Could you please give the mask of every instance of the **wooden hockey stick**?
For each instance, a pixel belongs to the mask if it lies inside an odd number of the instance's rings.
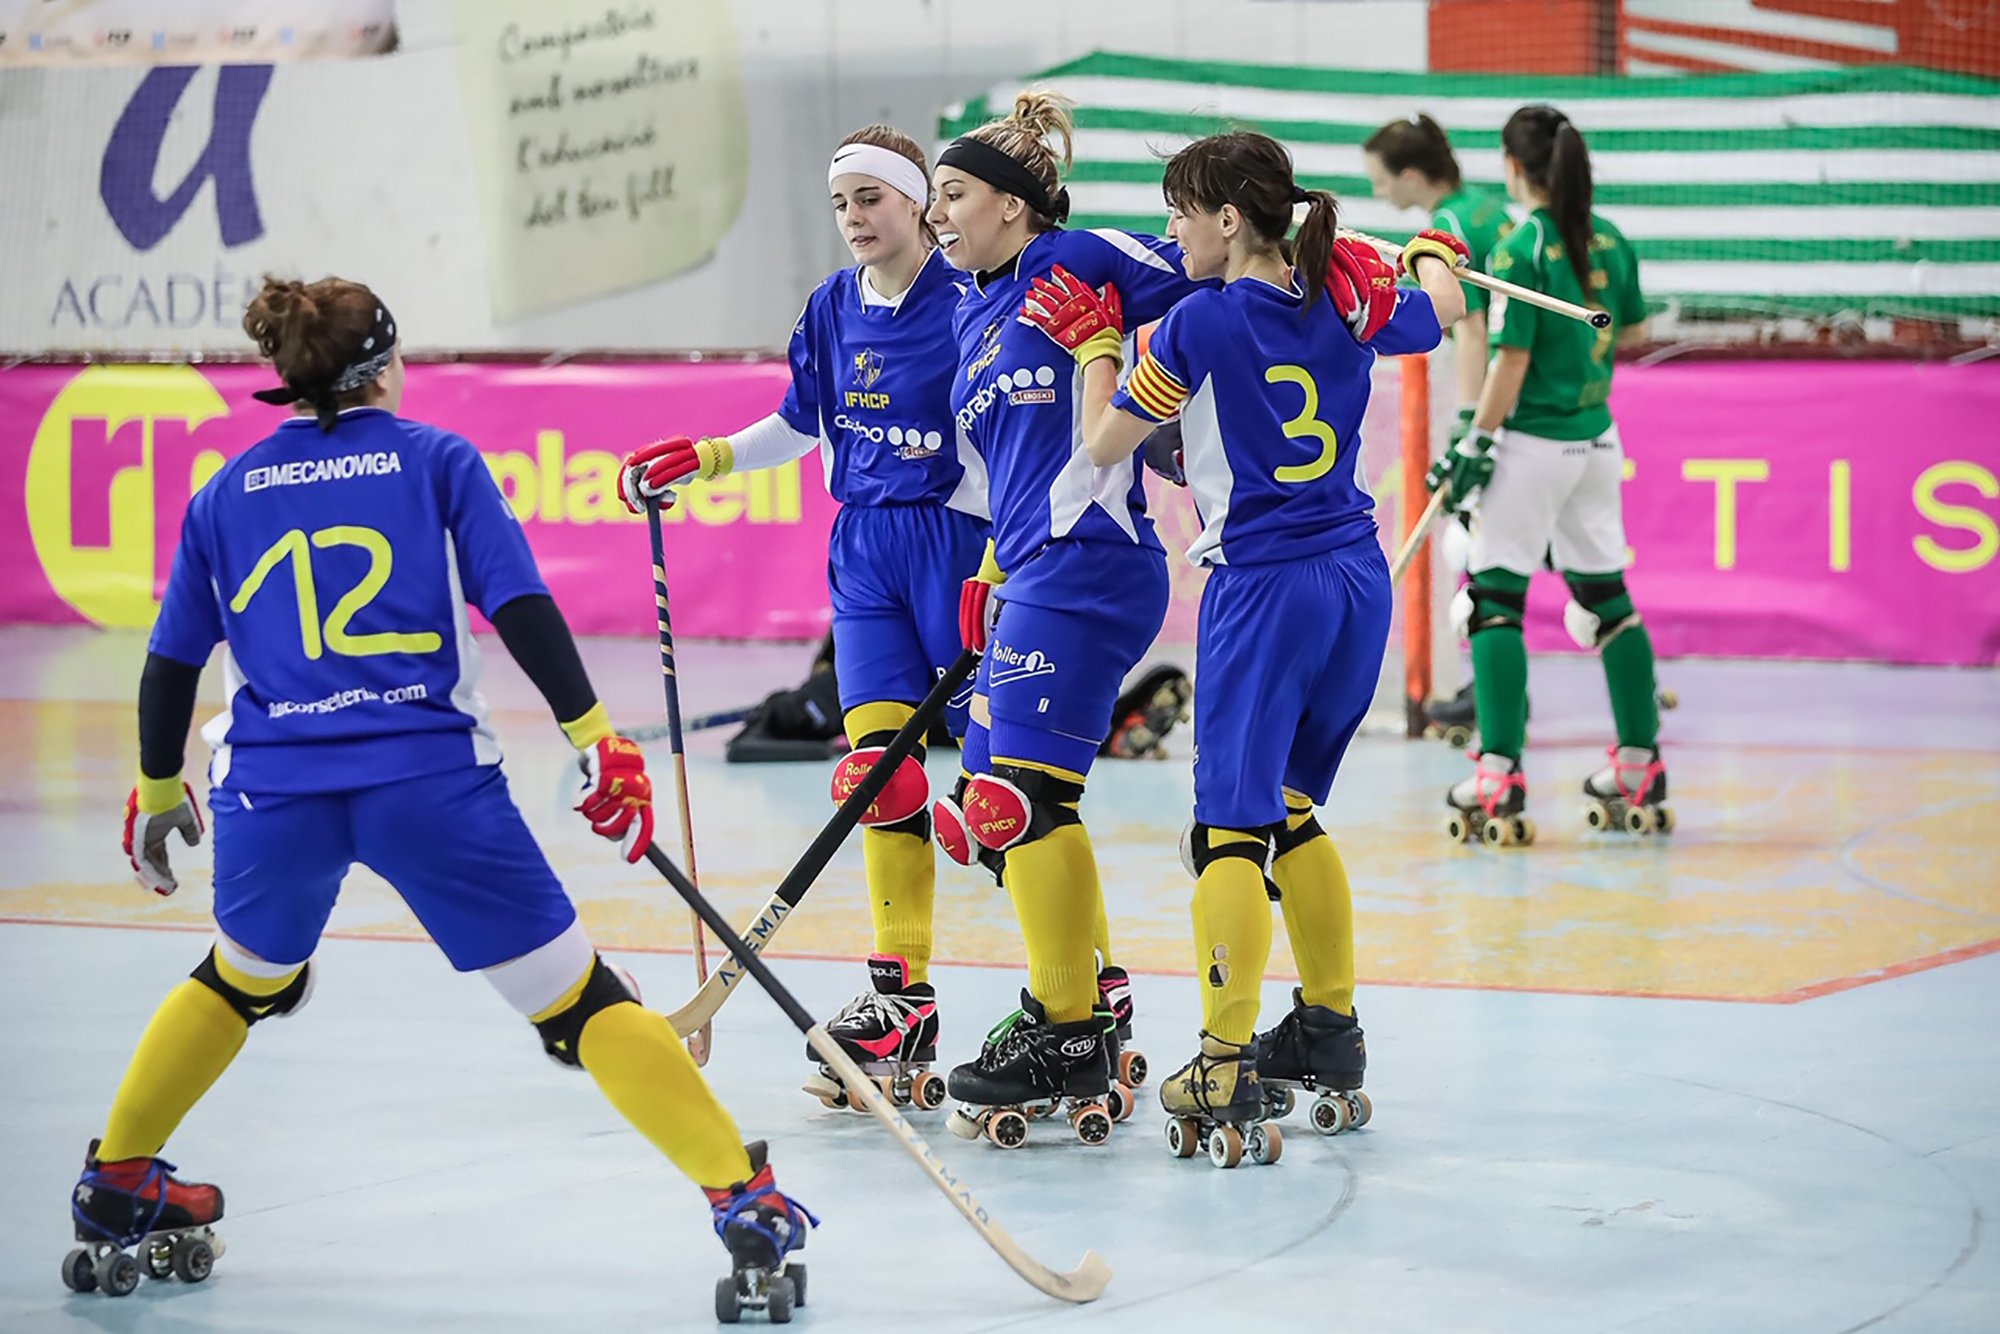
[[[779,982],[749,943],[735,935],[727,923],[655,843],[647,848],[647,858],[804,1035],[816,1055],[843,1081],[851,1101],[866,1108],[894,1137],[1003,1261],[1026,1282],[1048,1296],[1076,1304],[1091,1302],[1102,1293],[1112,1274],[1108,1264],[1093,1251],[1086,1251],[1077,1268],[1066,1273],[1051,1270],[1023,1249],[991,1216],[965,1183],[955,1176],[879,1088]],[[894,766],[877,766],[877,774]]]
[[[1441,487],[1435,493],[1414,527],[1397,551],[1393,560],[1390,573],[1392,589],[1399,583],[1447,497],[1449,488]]]
[[[817,835],[749,925],[743,936],[749,950],[760,951],[766,947],[905,759],[912,754],[951,699],[978,666],[980,655],[967,650],[944,672],[912,716],[885,747],[883,756]],[[665,1016],[678,1033],[708,1025],[746,972],[725,959],[684,1006]]]
[[[668,734],[667,738],[675,772],[683,853],[689,878],[698,877],[670,615],[659,500],[648,498],[647,509],[657,613],[657,625]],[[705,1020],[695,1032],[676,1024],[676,1031],[686,1036],[689,1051],[698,1066],[705,1066],[711,1053],[712,1029]],[[709,978],[702,919],[697,912],[692,923],[693,956],[698,986],[705,985]]]
[[[745,706],[684,719],[682,729],[684,734],[719,728],[746,722],[757,706]],[[671,735],[671,729],[664,723],[617,728],[619,735],[636,742],[645,743],[666,739]]]
[[[1459,265],[1453,272],[1460,281],[1584,323],[1595,329],[1606,329],[1611,323],[1611,314],[1604,310],[1595,310],[1547,295],[1492,276],[1466,265]],[[1342,233],[1391,255],[1401,254],[1402,247],[1392,242],[1364,233],[1343,229]]]

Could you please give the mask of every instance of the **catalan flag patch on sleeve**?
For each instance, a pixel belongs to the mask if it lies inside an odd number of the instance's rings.
[[[1139,358],[1119,395],[1119,406],[1130,406],[1140,414],[1162,423],[1177,415],[1189,392],[1188,387],[1158,362],[1150,350]]]

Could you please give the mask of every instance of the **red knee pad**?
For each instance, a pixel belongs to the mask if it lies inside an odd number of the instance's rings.
[[[858,821],[863,826],[891,824],[906,820],[923,811],[929,798],[928,780],[924,769],[914,756],[906,756],[877,797],[866,809]],[[885,747],[865,747],[848,752],[836,765],[831,782],[831,797],[836,805],[843,804],[860,786],[885,753]]]
[[[933,801],[931,812],[935,841],[951,860],[962,866],[969,866],[975,861],[976,848],[963,812],[957,802],[949,795]]]
[[[1026,838],[1032,818],[1032,807],[1029,799],[1021,789],[1006,779],[989,774],[972,777],[965,790],[963,808],[966,827],[979,845],[993,851],[1004,851]]]

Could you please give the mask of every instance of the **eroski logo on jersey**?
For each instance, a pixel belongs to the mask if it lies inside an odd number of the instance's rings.
[[[958,412],[957,419],[960,429],[969,433],[977,419],[989,409],[1000,395],[1005,394],[1010,405],[1017,406],[1054,403],[1057,396],[1053,387],[1057,372],[1051,367],[1045,366],[1034,370],[1026,368],[1001,373],[990,383],[976,392]]]
[[[1056,663],[1039,649],[1024,653],[1008,646],[996,644],[991,651],[995,667],[989,671],[989,685],[996,686],[1016,680],[1054,673],[1057,669]]]

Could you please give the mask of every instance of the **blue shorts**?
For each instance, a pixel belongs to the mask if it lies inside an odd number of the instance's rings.
[[[845,506],[835,518],[829,546],[828,581],[832,604],[835,659],[842,711],[876,701],[920,702],[961,650],[957,614],[962,583],[978,571],[989,531],[984,520],[935,504],[908,506]],[[945,719],[954,736],[965,733],[967,693],[946,710]]]
[[[1326,801],[1345,751],[1373,700],[1390,628],[1392,597],[1385,558],[1373,538],[1322,557],[1294,564],[1214,568],[1203,594],[1199,617],[1194,706],[1196,821],[1219,828],[1252,829],[1285,819],[1284,787],[1306,795],[1317,805]]]
[[[1091,609],[1044,606],[1008,599],[1006,585],[1000,589],[1001,610],[977,675],[975,693],[987,699],[991,721],[983,741],[986,754],[1004,760],[1023,760],[1087,774],[1111,725],[1113,708],[1126,677],[1158,635],[1169,599],[1169,580],[1161,552],[1142,547],[1092,543],[1069,543],[1083,550],[1073,556],[1076,571],[1087,572],[1089,586],[1078,590],[1077,600]],[[965,757],[968,771],[981,756],[977,742],[969,740]]]
[[[575,910],[514,805],[499,766],[470,766],[355,791],[299,795],[247,794],[227,786],[210,790],[214,827],[214,910],[218,925],[227,938],[274,965],[302,963],[313,954],[350,866],[359,861],[390,882],[456,969],[469,972],[506,962],[546,945],[575,922]]]

